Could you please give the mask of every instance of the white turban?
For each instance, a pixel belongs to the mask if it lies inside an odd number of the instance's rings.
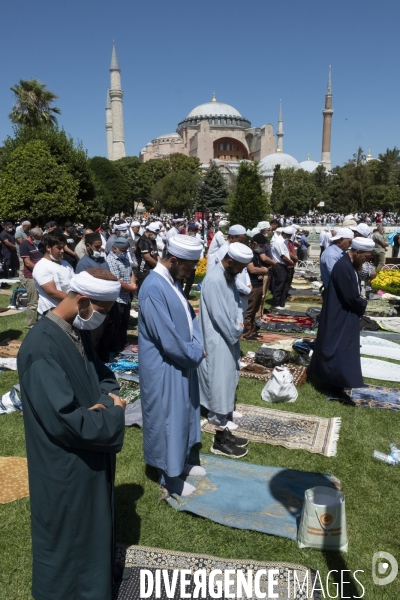
[[[251,238],[258,233],[260,233],[260,229],[257,227],[256,227],[251,230],[247,230],[247,236]]]
[[[349,228],[343,227],[345,228],[338,228],[336,231],[336,235],[330,238],[330,242],[336,241],[342,238],[349,239],[353,239],[354,235],[353,231]]]
[[[200,257],[203,250],[203,244],[194,236],[179,234],[169,239],[167,246],[168,253],[180,259],[192,261],[197,261]]]
[[[246,229],[242,225],[238,224],[231,226],[228,231],[228,234],[233,235],[241,235],[246,234]]]
[[[364,237],[371,237],[371,233],[370,229],[366,223],[361,223],[356,226],[351,226],[350,229],[358,233]]]
[[[293,235],[293,232],[294,234],[296,230],[291,226],[288,226],[284,228],[283,227],[282,232],[288,235]]]
[[[243,244],[238,242],[234,242],[229,245],[227,252],[230,257],[236,261],[242,263],[247,264],[251,262],[253,258],[253,251],[247,246]]]
[[[185,219],[181,217],[177,218],[171,220],[175,223],[177,223],[185,221]]]
[[[359,237],[357,237],[352,240],[351,247],[352,249],[361,251],[365,252],[369,252],[373,250],[375,246],[375,244],[373,240],[369,238]]]
[[[127,223],[123,223],[121,224],[114,224],[114,226],[115,230],[120,231],[126,230],[128,229],[128,225]]]
[[[268,228],[270,227],[270,223],[267,221],[261,221],[257,224],[257,228],[260,230],[263,230]]]
[[[140,228],[140,222],[138,221],[132,221],[131,223],[131,227],[139,226]]]
[[[157,223],[151,223],[147,226],[146,227],[147,230],[152,232],[155,233],[159,231],[160,229],[160,224],[156,222]]]
[[[118,297],[120,293],[121,285],[119,281],[105,280],[94,277],[84,270],[82,272],[73,276],[70,285],[70,291],[87,297],[93,300],[106,301],[115,301]]]

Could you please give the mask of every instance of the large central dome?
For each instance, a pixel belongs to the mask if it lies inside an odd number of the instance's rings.
[[[189,118],[205,116],[220,116],[237,117],[241,118],[243,116],[235,108],[228,104],[223,103],[213,100],[213,101],[202,104],[196,107],[188,114],[186,118]]]

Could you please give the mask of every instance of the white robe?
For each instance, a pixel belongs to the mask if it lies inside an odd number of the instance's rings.
[[[216,265],[215,261],[218,251],[221,247],[227,243],[221,231],[216,232],[210,245],[207,257],[207,272],[212,269]]]
[[[201,295],[199,319],[206,355],[198,369],[200,389],[200,403],[211,411],[224,416],[233,410],[235,401],[235,393],[239,376],[240,346],[239,341],[244,329],[238,324],[242,322],[242,310],[240,306],[240,298],[236,285],[227,283],[224,269],[219,262],[206,276],[203,282]]]

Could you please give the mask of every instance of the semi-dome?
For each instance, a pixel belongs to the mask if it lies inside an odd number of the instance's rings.
[[[311,173],[315,171],[322,163],[308,159],[299,163],[301,169],[302,169]]]
[[[159,136],[152,141],[154,142],[155,140],[168,139],[172,138],[177,139],[182,139],[180,135],[178,133],[174,132],[175,133],[170,133],[163,135]]]
[[[279,164],[282,169],[294,168],[296,170],[300,168],[300,164],[295,158],[290,155],[281,152],[277,152],[264,157],[260,162],[260,173],[266,177],[273,176],[275,166]]]

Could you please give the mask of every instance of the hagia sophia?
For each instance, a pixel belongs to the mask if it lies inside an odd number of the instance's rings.
[[[218,101],[214,92],[211,100],[196,107],[178,124],[175,132],[162,135],[148,142],[138,155],[142,163],[154,158],[161,158],[173,153],[178,153],[199,158],[202,169],[208,169],[210,160],[215,161],[223,174],[228,176],[237,172],[241,160],[260,161],[260,172],[265,179],[266,192],[271,190],[274,168],[278,164],[283,168],[303,169],[312,173],[320,164],[324,166],[327,171],[331,170],[330,146],[332,117],[333,113],[332,102],[331,68],[329,68],[328,82],[325,97],[325,106],[323,110],[322,147],[321,159],[319,162],[308,159],[300,162],[292,156],[283,152],[283,124],[282,101],[279,108],[278,128],[275,134],[273,124],[266,124],[261,127],[253,127],[250,121],[231,105]],[[117,160],[125,156],[121,79],[121,73],[114,42],[110,70],[111,86],[107,93],[106,114],[107,155],[110,160]]]

